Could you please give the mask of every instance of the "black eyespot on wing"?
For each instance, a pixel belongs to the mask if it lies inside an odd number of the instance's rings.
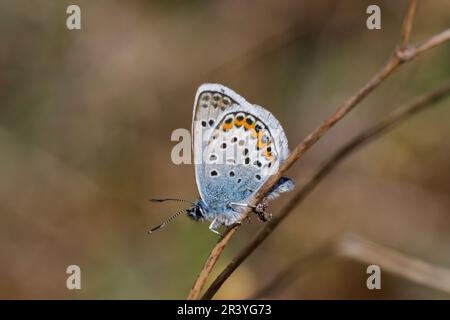
[[[245,163],[247,166],[250,162],[250,158],[248,157],[246,158],[245,159]]]
[[[240,177],[237,181],[237,183],[241,183],[242,179]]]
[[[233,137],[231,140],[232,144],[233,143],[237,142],[237,137]]]
[[[253,124],[253,120],[249,117],[248,116],[246,120],[247,124],[252,125]]]
[[[230,177],[234,177],[235,175],[234,171],[230,171],[229,174]]]
[[[227,145],[224,141],[221,145],[222,150],[223,149],[226,149]]]
[[[210,119],[209,121],[209,125],[212,126],[213,126],[214,122],[214,120]]]
[[[255,128],[254,128],[257,133],[263,128],[259,125],[255,125]]]
[[[201,124],[203,127],[206,127],[207,124],[206,121],[202,121]]]
[[[210,173],[211,176],[217,176],[218,174],[216,170],[212,170]]]
[[[262,168],[262,163],[258,160],[257,159],[254,163],[254,165],[255,165],[260,168],[261,166]]]
[[[261,176],[260,175],[256,175],[255,177],[257,180],[261,180]]]
[[[234,118],[230,117],[228,118],[224,121],[226,124],[230,124],[233,120],[233,119]]]
[[[243,155],[246,156],[247,156],[249,152],[248,148],[245,148],[243,152]]]
[[[241,121],[245,118],[244,117],[243,115],[239,115],[235,118],[239,121]]]

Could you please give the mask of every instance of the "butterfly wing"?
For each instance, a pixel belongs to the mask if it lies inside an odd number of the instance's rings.
[[[198,88],[194,103],[192,127],[192,141],[194,158],[196,181],[200,196],[204,201],[207,197],[203,182],[207,176],[206,175],[205,161],[206,149],[207,144],[217,124],[217,122],[227,109],[231,108],[234,105],[239,105],[241,101],[246,101],[233,91],[219,84],[203,84]]]
[[[277,171],[280,164],[288,155],[288,146],[286,137],[280,124],[272,114],[260,106],[252,105],[232,90],[217,84],[206,84],[199,87],[194,105],[193,124],[192,130],[196,180],[200,195],[209,208],[221,213],[225,207],[232,203],[246,203],[251,196],[257,191],[270,175]]]

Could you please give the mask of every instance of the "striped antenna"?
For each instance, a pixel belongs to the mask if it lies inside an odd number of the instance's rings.
[[[154,202],[158,202],[173,201],[189,203],[193,205],[194,205],[194,203],[190,201],[182,199],[172,198],[163,198],[161,199],[149,199],[149,201]]]
[[[159,229],[163,228],[164,227],[168,224],[170,223],[181,214],[187,211],[185,210],[187,209],[183,209],[176,213],[172,216],[159,225],[155,227],[149,231],[148,230],[148,234],[150,234],[154,232]]]

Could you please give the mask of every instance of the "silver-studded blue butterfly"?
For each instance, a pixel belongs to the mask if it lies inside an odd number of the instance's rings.
[[[196,182],[201,197],[194,202],[192,207],[179,212],[161,225],[151,230],[150,233],[164,226],[181,213],[186,212],[189,217],[197,221],[207,220],[211,222],[209,229],[218,234],[217,228],[221,225],[227,226],[241,222],[243,208],[249,207],[249,201],[268,178],[277,171],[281,163],[289,155],[288,143],[283,129],[278,121],[271,113],[260,106],[251,104],[232,90],[220,84],[202,84],[197,91],[194,104],[192,127],[192,145],[194,157]],[[270,214],[266,213],[267,201],[276,198],[282,193],[291,191],[294,187],[294,182],[288,178],[281,178],[257,207],[252,207],[253,211],[264,221],[270,219]],[[161,199],[155,201],[174,200],[179,199]]]

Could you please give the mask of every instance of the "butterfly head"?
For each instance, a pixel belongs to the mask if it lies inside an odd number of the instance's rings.
[[[205,218],[203,205],[201,200],[198,200],[194,202],[193,206],[187,209],[186,210],[187,215],[192,219],[195,221],[201,221]]]

